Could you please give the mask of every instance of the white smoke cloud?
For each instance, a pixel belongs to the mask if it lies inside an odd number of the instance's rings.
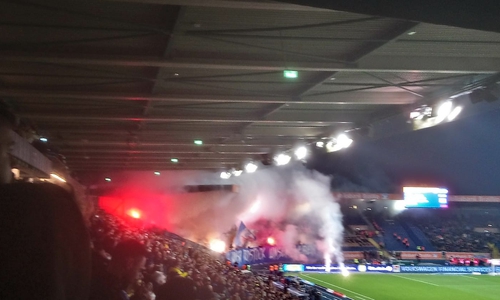
[[[270,167],[251,174],[246,174],[226,180],[220,179],[219,174],[202,172],[198,173],[167,173],[162,172],[162,176],[149,178],[147,174],[128,175],[128,184],[132,183],[142,189],[154,190],[163,196],[144,210],[157,212],[165,221],[169,230],[199,242],[206,242],[212,238],[223,239],[228,236],[224,234],[242,221],[257,237],[256,245],[262,244],[271,236],[287,255],[298,261],[303,261],[307,259],[296,247],[297,243],[319,245],[319,249],[327,260],[332,259],[339,263],[343,262],[341,247],[343,240],[342,216],[339,205],[335,200],[330,189],[330,178],[315,171],[309,170],[299,163],[278,167]],[[234,184],[239,186],[239,192],[182,193],[175,187],[194,184]],[[149,201],[141,201],[141,205],[147,205]],[[157,223],[162,224],[160,219]]]

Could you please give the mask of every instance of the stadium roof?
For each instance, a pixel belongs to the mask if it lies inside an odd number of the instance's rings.
[[[270,1],[190,0],[45,1],[1,1],[0,6],[0,97],[9,102],[20,116],[32,122],[66,158],[70,169],[77,171],[104,170],[220,169],[238,167],[244,160],[283,150],[346,130],[364,128],[388,116],[405,112],[419,104],[431,103],[495,79],[500,68],[500,33],[489,32],[358,14]],[[297,78],[285,78],[284,70],[297,71]],[[204,145],[195,145],[194,140],[202,140]],[[170,158],[178,158],[179,163],[172,163]]]

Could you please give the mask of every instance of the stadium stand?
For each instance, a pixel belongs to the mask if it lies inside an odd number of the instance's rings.
[[[131,300],[151,300],[155,298],[159,300],[178,299],[188,299],[183,296],[172,297],[180,294],[187,289],[196,291],[189,299],[207,300],[218,299],[256,299],[316,299],[314,293],[301,286],[291,288],[281,275],[257,276],[251,272],[245,271],[229,262],[224,263],[223,257],[202,246],[165,231],[157,229],[153,230],[134,229],[121,220],[100,210],[91,220],[91,236],[93,244],[94,258],[94,273],[104,272],[112,259],[113,248],[121,241],[133,239],[139,241],[146,246],[149,252],[142,275],[127,291]],[[177,280],[183,284],[170,284]]]

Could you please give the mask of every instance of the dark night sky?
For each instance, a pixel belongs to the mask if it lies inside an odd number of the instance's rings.
[[[341,153],[316,156],[315,166],[322,172],[334,174],[333,188],[345,191],[351,190],[377,192],[401,192],[402,185],[422,184],[444,186],[449,188],[451,194],[464,195],[500,195],[500,110],[493,110],[438,126],[380,140],[359,142]]]

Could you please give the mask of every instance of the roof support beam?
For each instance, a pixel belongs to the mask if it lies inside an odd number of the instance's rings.
[[[360,59],[359,62],[350,64],[321,62],[288,62],[286,67],[298,71],[333,72],[406,72],[423,71],[432,73],[455,74],[479,73],[486,74],[492,74],[500,71],[500,58],[474,58],[464,59],[460,57],[408,57],[396,57],[403,65],[392,63],[387,65],[382,62],[390,62],[390,57],[381,62],[369,59]],[[145,58],[129,57],[114,58],[104,57],[85,57],[34,55],[18,55],[0,54],[0,61],[21,62],[81,65],[115,66],[134,67],[156,67],[178,69],[203,69],[224,70],[269,71],[282,72],[284,68],[282,62],[270,61],[242,61],[210,59],[172,60],[149,57]],[[440,62],[436,66],[435,62]]]
[[[365,100],[361,97],[356,102],[348,102],[337,100],[333,97],[329,97],[328,100],[323,100],[295,99],[284,97],[270,97],[230,96],[192,95],[182,95],[162,94],[154,95],[144,94],[90,93],[76,91],[74,92],[58,92],[42,90],[32,90],[4,89],[0,88],[0,96],[14,98],[52,99],[60,99],[64,100],[79,99],[98,101],[146,101],[169,102],[204,103],[243,103],[266,104],[280,104],[287,105],[296,104],[319,105],[333,105],[346,104],[361,105],[384,104],[392,105],[393,104],[409,104],[408,100],[403,98],[395,99],[391,94],[386,97],[379,97],[376,99]]]
[[[93,115],[95,116],[73,115],[59,115],[37,114],[21,114],[21,116],[31,119],[40,120],[67,121],[71,122],[74,121],[110,121],[117,122],[126,121],[160,123],[181,122],[204,123],[219,123],[223,124],[244,123],[271,124],[304,124],[322,126],[334,124],[348,124],[353,122],[347,119],[343,120],[324,120],[320,121],[314,120],[270,120],[248,119],[232,119],[200,118],[183,118],[161,117],[125,117],[103,116]]]
[[[218,8],[241,9],[269,10],[286,11],[327,11],[324,9],[307,6],[291,4],[245,0],[240,0],[236,1],[232,0],[109,0],[107,1],[120,2],[130,2],[148,4],[174,5],[185,6],[192,6],[205,7]]]

